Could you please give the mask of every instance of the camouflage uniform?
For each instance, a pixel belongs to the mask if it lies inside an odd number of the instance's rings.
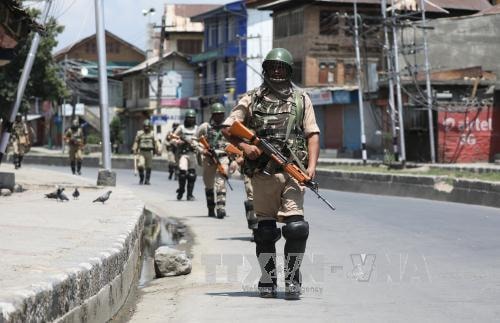
[[[300,295],[301,278],[299,268],[304,254],[309,233],[309,225],[304,219],[303,205],[305,188],[267,156],[263,154],[254,160],[245,157],[244,172],[250,177],[253,189],[254,207],[259,223],[254,233],[256,245],[256,251],[262,274],[259,284],[260,297],[276,297],[277,282],[276,267],[276,251],[275,244],[281,237],[281,231],[286,240],[284,249],[285,257],[285,297],[289,299],[298,299]],[[234,121],[242,122],[259,137],[267,140],[300,167],[306,167],[309,159],[307,145],[309,136],[317,135],[319,131],[315,118],[312,104],[308,95],[290,82],[293,62],[292,56],[285,48],[275,48],[268,53],[263,64],[264,82],[261,86],[246,93],[239,101],[224,124],[230,127]],[[276,222],[286,223],[281,229],[277,227]]]
[[[171,180],[173,175],[175,174],[175,176],[174,180],[177,180],[178,172],[178,163],[176,151],[177,149],[176,145],[173,142],[173,140],[171,136],[174,132],[178,126],[178,124],[174,124],[172,128],[167,134],[165,139],[165,143],[167,154],[168,167],[169,175],[169,180]]]
[[[73,174],[78,173],[76,174],[81,175],[81,170],[83,158],[83,154],[82,150],[84,145],[84,137],[82,128],[79,125],[78,120],[74,120],[71,127],[66,131],[65,136],[65,140],[69,145],[69,152],[70,166]]]
[[[174,135],[181,139],[176,139],[177,151],[179,158],[178,166],[179,168],[179,187],[177,190],[177,199],[181,200],[186,189],[186,182],[187,184],[187,200],[194,200],[193,192],[196,179],[196,153],[198,150],[198,144],[196,136],[198,128],[195,122],[196,112],[190,109],[186,112],[185,119],[185,123],[181,125],[175,130]],[[189,123],[186,120],[189,120]]]
[[[153,155],[158,152],[158,146],[153,133],[150,121],[145,119],[143,130],[139,130],[136,135],[132,149],[135,154],[139,154],[139,158],[137,166],[139,173],[140,179],[139,184],[150,185],[150,179],[152,167]]]
[[[207,207],[209,211],[209,216],[214,216],[214,207],[218,218],[223,218],[226,214],[225,208],[226,202],[226,179],[217,170],[217,166],[208,156],[204,156],[202,164],[203,168],[203,179],[205,186],[205,190],[207,203]],[[215,151],[227,175],[228,172],[229,159],[224,149],[227,144],[227,141],[221,132],[221,127],[208,122],[201,125],[198,134],[198,138],[205,136],[210,145]],[[216,199],[214,202],[214,187]]]
[[[22,120],[22,116],[18,115],[12,127],[12,137],[13,154],[14,152],[13,158],[13,162],[16,169],[20,168],[25,153],[29,150],[30,144],[30,133],[27,124]]]

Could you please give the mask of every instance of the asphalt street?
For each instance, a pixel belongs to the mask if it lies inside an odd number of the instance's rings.
[[[254,246],[249,240],[250,235],[243,212],[244,189],[241,180],[232,180],[234,191],[228,191],[228,217],[223,220],[207,218],[202,179],[198,178],[195,189],[196,202],[176,201],[175,196],[176,183],[167,179],[167,173],[153,172],[151,186],[139,186],[131,171],[117,170],[117,183],[129,188],[154,212],[161,216],[175,217],[186,223],[194,232],[193,261],[193,273],[187,276],[154,280],[141,290],[141,296],[131,314],[131,322],[208,322],[212,321],[269,322],[281,321],[286,322],[413,322],[496,322],[500,316],[500,213],[499,209],[464,204],[322,190],[322,194],[338,208],[335,212],[331,211],[310,193],[306,193],[306,217],[310,224],[310,232],[303,273],[303,298],[299,301],[285,301],[281,292],[278,299],[259,299],[254,289],[258,276],[258,268],[255,263]],[[83,168],[83,176],[97,179],[97,169]],[[39,166],[54,170],[68,172],[69,168]],[[279,253],[283,251],[283,238],[277,244]]]

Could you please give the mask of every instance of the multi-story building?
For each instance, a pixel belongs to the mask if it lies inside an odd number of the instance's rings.
[[[322,132],[320,139],[322,149],[332,149],[347,156],[358,155],[361,149],[360,113],[358,103],[357,69],[355,61],[353,5],[357,1],[360,18],[360,45],[362,70],[361,74],[363,93],[363,110],[367,148],[371,157],[382,153],[383,145],[383,128],[381,116],[385,113],[387,106],[376,106],[373,101],[380,95],[379,84],[379,76],[386,77],[382,72],[385,68],[385,59],[383,55],[383,35],[382,30],[380,0],[314,0],[310,1],[298,0],[246,0],[247,7],[273,11],[274,32],[273,47],[283,47],[288,49],[294,57],[294,82],[307,90],[313,102],[318,122]],[[447,9],[451,16],[472,14],[491,6],[486,0],[452,2],[444,0],[436,0],[432,2]],[[444,16],[443,11],[428,6],[429,18]]]
[[[254,9],[248,11],[244,1],[236,1],[190,18],[194,21],[204,22],[205,28],[204,50],[202,54],[192,56],[191,62],[197,65],[201,76],[199,93],[200,97],[201,107],[204,111],[204,119],[208,118],[209,113],[207,107],[213,102],[228,102],[227,106],[228,110],[238,95],[245,93],[249,89],[261,84],[260,74],[262,58],[271,48],[272,26],[270,12],[260,12]]]

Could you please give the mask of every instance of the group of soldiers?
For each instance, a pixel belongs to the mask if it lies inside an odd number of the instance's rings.
[[[196,126],[196,114],[194,110],[187,110],[183,124],[175,126],[166,138],[169,156],[169,178],[176,174],[179,185],[176,192],[178,201],[182,199],[185,193],[188,201],[194,200],[193,190],[196,179],[196,163],[202,166],[208,216],[223,219],[226,215],[226,182],[229,172],[238,167],[243,175],[247,197],[244,203],[248,226],[252,230],[258,259],[262,273],[258,286],[261,298],[277,297],[276,242],[283,236],[286,240],[284,249],[285,261],[285,298],[290,299],[300,299],[302,281],[300,268],[309,234],[309,224],[304,218],[304,183],[298,180],[271,156],[258,146],[258,137],[266,141],[310,180],[314,178],[319,151],[319,131],[310,97],[291,82],[293,59],[291,54],[284,48],[275,48],[268,53],[262,65],[264,81],[262,85],[245,93],[233,108],[227,120],[224,114],[224,107],[220,102],[211,105],[211,120]],[[151,125],[147,120],[144,129],[137,134],[133,152],[139,152],[141,156],[140,171],[145,168],[144,184],[148,184],[151,171],[152,152],[157,149],[151,130]],[[248,128],[253,139],[240,137],[231,131],[234,124]],[[280,229],[276,223],[284,224]],[[144,180],[141,174],[140,184]]]

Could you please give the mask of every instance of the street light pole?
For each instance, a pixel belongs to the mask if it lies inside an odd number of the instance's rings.
[[[103,0],[95,0],[96,30],[98,57],[99,85],[100,115],[101,119],[102,151],[103,170],[99,171],[97,183],[99,185],[114,186],[116,183],[116,174],[111,171],[111,152],[108,109],[108,95],[107,72],[106,50],[103,5]]]
[[[355,40],[356,62],[357,72],[358,94],[358,104],[360,117],[361,139],[363,165],[367,163],[366,140],[364,120],[363,92],[362,86],[361,73],[361,62],[359,46],[359,30],[358,21],[357,4],[357,0],[354,3],[354,22],[355,20],[354,28]]]
[[[4,156],[9,141],[12,129],[12,125],[18,112],[24,93],[31,71],[34,62],[41,37],[37,31],[34,36],[32,42],[29,53],[28,54],[25,63],[18,86],[16,97],[15,101],[10,114],[9,119],[6,123],[1,137],[0,144],[0,165]],[[45,25],[52,4],[52,0],[47,0],[42,15],[40,22],[43,25]]]

